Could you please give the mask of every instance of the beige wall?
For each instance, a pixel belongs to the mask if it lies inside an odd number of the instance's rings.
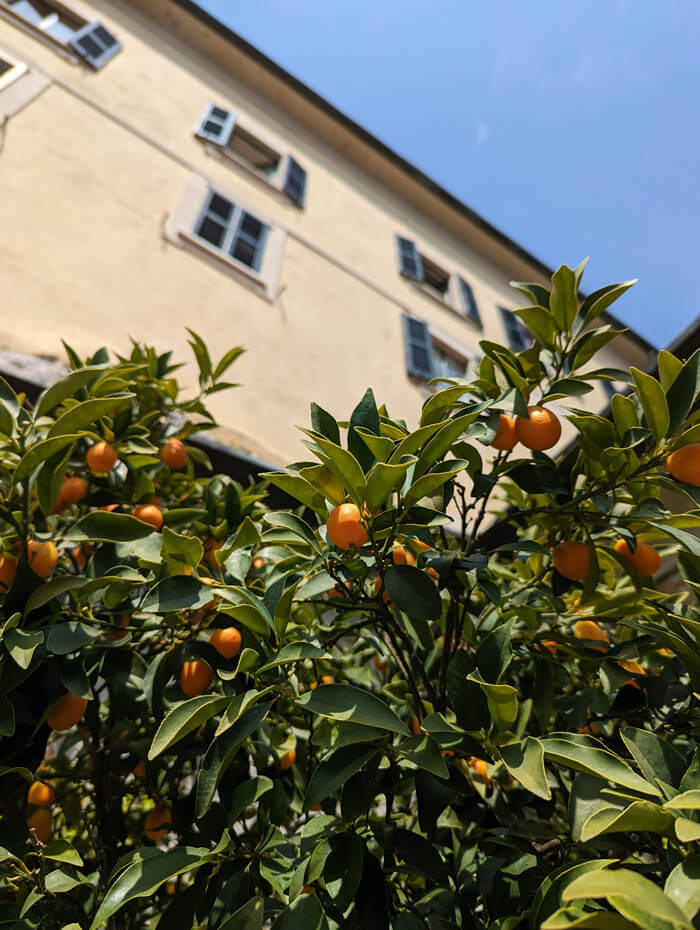
[[[197,330],[217,355],[235,343],[249,349],[234,371],[243,388],[215,398],[212,405],[221,423],[232,430],[241,446],[278,464],[302,454],[294,424],[307,424],[309,402],[314,399],[344,419],[370,383],[392,414],[415,421],[426,390],[406,376],[401,320],[402,306],[466,350],[478,351],[478,339],[505,340],[497,305],[519,306],[520,297],[507,286],[511,274],[478,251],[478,239],[459,238],[379,180],[181,41],[124,3],[74,4],[112,29],[124,47],[100,72],[72,62],[0,18],[0,45],[52,80],[50,87],[7,121],[0,161],[0,294],[0,348],[59,355],[61,337],[84,353],[103,343],[124,352],[131,336],[188,358],[186,325]],[[286,229],[277,297],[265,300],[227,272],[164,239],[164,224],[178,203],[194,171],[258,210],[262,218]],[[220,102],[296,157],[308,171],[307,206],[302,210],[241,168],[208,154],[192,130],[206,102]],[[471,281],[484,324],[483,333],[398,275],[394,241],[396,232],[418,241],[437,261]],[[626,339],[623,363],[645,364],[645,352]],[[596,390],[590,405],[602,408],[604,394]],[[621,361],[610,352],[606,365]]]

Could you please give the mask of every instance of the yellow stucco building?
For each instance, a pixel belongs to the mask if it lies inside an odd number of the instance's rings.
[[[509,280],[543,281],[549,271],[528,253],[189,0],[0,0],[0,349],[51,357],[62,356],[61,337],[84,355],[102,344],[127,352],[130,337],[189,358],[187,325],[199,332],[217,357],[234,344],[249,349],[234,371],[243,387],[214,397],[213,409],[222,427],[221,439],[277,465],[299,457],[298,424],[307,425],[310,400],[345,418],[369,384],[393,414],[415,423],[432,374],[462,374],[479,356],[479,339],[504,341],[519,349],[525,336],[511,310],[520,304]],[[631,332],[606,352],[603,364],[648,366],[650,346]],[[603,385],[584,400],[597,410],[607,405]]]

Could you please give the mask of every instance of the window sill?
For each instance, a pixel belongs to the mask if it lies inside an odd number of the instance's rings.
[[[26,34],[39,41],[68,61],[74,64],[79,64],[82,59],[64,43],[30,23],[11,9],[5,6],[0,0],[0,18],[13,25]]]
[[[227,256],[195,235],[184,231],[179,231],[179,237],[185,245],[191,250],[202,254],[213,262],[219,269],[229,273],[252,290],[259,296],[270,303],[274,302],[273,297],[269,292],[268,282],[258,273],[232,258]]]
[[[242,171],[246,176],[258,183],[261,188],[268,192],[272,192],[284,203],[295,207],[300,210],[304,208],[286,194],[280,183],[267,177],[256,170],[243,159],[238,157],[227,149],[210,141],[202,140],[203,147],[208,154],[216,159],[233,165]]]

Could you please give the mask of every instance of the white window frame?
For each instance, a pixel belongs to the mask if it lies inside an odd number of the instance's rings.
[[[192,174],[180,200],[165,222],[164,233],[167,240],[207,260],[220,270],[224,271],[265,299],[272,302],[277,295],[286,234],[267,214],[245,198],[217,183],[213,184],[199,174]],[[228,231],[221,248],[201,237],[196,231],[207,209],[213,191],[235,206],[238,211],[249,214],[266,226],[264,242],[258,268],[254,268],[237,259],[226,251],[233,239]],[[231,229],[238,220],[237,215],[231,219]]]
[[[9,65],[11,67],[0,76],[0,92],[27,72],[27,66],[22,62],[18,61],[15,57],[5,53],[4,51],[0,50],[0,60]]]
[[[291,162],[297,161],[291,152],[274,140],[245,117],[240,117],[232,110],[211,102],[205,107],[193,128],[194,135],[209,153],[225,159],[244,171],[253,178],[287,197],[284,190],[285,182]],[[275,171],[269,174],[259,170],[243,156],[231,149],[230,144],[238,129],[249,135],[262,146],[277,155],[278,161]],[[230,120],[221,124],[227,136],[223,143],[202,133],[202,127],[213,106],[229,112]],[[303,208],[303,201],[299,206]]]

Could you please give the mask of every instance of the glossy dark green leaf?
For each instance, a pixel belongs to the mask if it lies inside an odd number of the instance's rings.
[[[72,447],[78,437],[77,433],[72,435],[62,435],[42,440],[31,446],[21,459],[17,466],[14,477],[15,481],[21,481],[31,474],[36,468],[69,446]]]
[[[314,431],[324,436],[336,445],[340,445],[340,432],[335,418],[321,407],[315,403],[311,403],[311,423]]]
[[[74,396],[82,388],[94,380],[107,369],[107,365],[95,365],[84,367],[70,372],[46,389],[38,399],[34,413],[34,418],[38,419],[48,413],[64,400]]]
[[[356,431],[357,427],[361,427],[378,436],[380,432],[380,422],[373,391],[369,388],[351,414],[348,432],[348,448],[360,464],[366,473],[370,470],[375,461],[375,456],[363,439]]]
[[[313,894],[302,894],[293,901],[289,906],[285,908],[277,919],[272,925],[272,930],[321,930],[324,922],[324,911],[317,897]]]
[[[148,759],[152,760],[182,738],[221,711],[230,703],[231,697],[210,694],[197,696],[180,703],[170,710],[157,729],[148,753]]]
[[[75,433],[86,429],[95,423],[100,418],[111,414],[111,411],[117,410],[126,405],[131,404],[135,396],[131,393],[124,393],[106,398],[86,400],[72,407],[55,421],[49,431],[49,437],[57,437]]]
[[[219,926],[218,930],[263,930],[264,920],[264,898],[255,896],[257,897],[252,898],[223,921]]]
[[[304,693],[294,702],[305,710],[318,715],[342,721],[349,721],[406,735],[410,732],[405,724],[384,701],[372,693],[350,685],[340,684],[329,684]]]
[[[152,526],[128,514],[102,511],[93,511],[78,520],[64,538],[76,541],[82,541],[87,540],[120,543],[141,539],[156,533]]]
[[[65,621],[49,627],[46,636],[46,648],[48,652],[57,655],[64,655],[78,650],[91,643],[102,634],[102,627],[92,627],[76,621]]]
[[[377,746],[364,746],[358,744],[338,749],[320,762],[313,771],[304,802],[304,809],[308,810],[339,790],[352,775],[364,768],[377,753]]]
[[[669,785],[677,787],[679,785],[686,767],[685,759],[669,742],[653,732],[632,727],[625,727],[619,732],[630,753],[634,758],[643,775],[651,784],[655,784],[656,778]]]
[[[387,570],[384,577],[384,585],[391,601],[408,615],[417,619],[430,620],[440,617],[442,610],[442,602],[438,589],[429,575],[424,571],[414,566],[408,565],[393,565]]]
[[[524,740],[501,746],[500,751],[503,760],[512,776],[529,791],[538,796],[547,800],[551,799],[552,793],[547,780],[544,763],[544,750],[542,744],[538,739],[528,736]]]
[[[639,398],[649,427],[657,440],[663,439],[668,434],[670,422],[669,406],[663,390],[659,382],[652,376],[632,366],[631,371]]]

